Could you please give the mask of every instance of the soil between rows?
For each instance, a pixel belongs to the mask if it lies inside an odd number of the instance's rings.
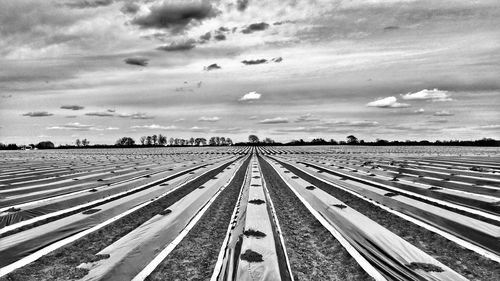
[[[282,230],[287,251],[293,275],[295,280],[372,280],[372,278],[363,270],[343,247],[332,235],[328,230],[321,225],[287,186],[269,164],[260,157],[259,158],[260,166],[275,208],[278,219]]]
[[[231,220],[231,216],[238,199],[239,193],[244,181],[245,175],[250,159],[249,157],[239,169],[230,184],[223,190],[194,227],[188,234],[153,272],[146,280],[209,280],[213,272],[221,246],[226,234],[227,228]]]
[[[95,255],[100,251],[116,241],[148,220],[173,204],[215,176],[237,160],[234,160],[214,170],[210,171],[187,185],[156,201],[106,226],[44,256],[33,262],[0,278],[0,281],[24,281],[55,280],[73,280],[81,278],[87,274],[89,269],[77,268],[78,265],[98,260],[107,257],[102,257]]]
[[[338,199],[374,221],[378,223],[415,246],[470,280],[487,280],[496,281],[500,275],[500,264],[480,255],[457,244],[437,234],[397,216],[351,194],[333,186],[325,183],[311,176],[284,162],[278,161],[282,165],[295,174]]]

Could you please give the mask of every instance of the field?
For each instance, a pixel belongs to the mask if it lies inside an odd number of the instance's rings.
[[[345,146],[267,147],[225,147],[49,150],[0,152],[0,280],[451,280],[500,280],[500,148],[430,147],[379,147]]]

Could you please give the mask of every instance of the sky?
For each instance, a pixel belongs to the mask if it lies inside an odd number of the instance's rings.
[[[159,134],[177,138],[223,136],[245,142],[250,133],[280,141],[319,138],[341,140],[352,134],[361,139],[415,140],[500,138],[500,0],[356,0],[346,1],[324,0],[234,0],[226,1],[156,0],[0,0],[0,142],[24,144],[50,140],[57,144],[73,144],[77,138],[89,140],[91,144],[112,144],[120,137],[129,136],[138,140],[141,136]]]

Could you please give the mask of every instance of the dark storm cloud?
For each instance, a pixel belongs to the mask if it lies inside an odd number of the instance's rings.
[[[127,64],[141,66],[147,66],[148,64],[149,59],[145,58],[133,57],[132,58],[128,58],[123,61]]]
[[[229,32],[230,30],[230,29],[223,26],[221,27],[219,27],[218,31],[223,32]]]
[[[245,34],[249,34],[254,32],[257,31],[261,31],[266,30],[269,26],[269,24],[264,22],[260,22],[262,23],[255,23],[251,24],[243,29],[241,32]]]
[[[223,34],[218,34],[214,36],[214,39],[218,41],[221,41],[226,40],[226,36]]]
[[[149,13],[143,16],[136,17],[132,22],[142,28],[165,28],[170,29],[174,33],[181,33],[186,27],[186,26],[192,22],[200,22],[205,19],[214,17],[219,13],[208,1],[194,2],[190,2],[186,3],[182,2],[174,3],[166,1],[161,4],[152,7]]]
[[[37,111],[33,112],[29,112],[24,114],[22,114],[22,116],[33,117],[45,117],[52,116],[53,114],[46,111]]]
[[[215,63],[213,64],[212,64],[208,66],[204,67],[205,72],[206,71],[208,71],[220,69],[222,68],[217,64]]]
[[[279,63],[284,60],[283,59],[282,57],[275,57],[277,58],[273,58],[272,61],[278,63]]]
[[[267,63],[267,60],[265,59],[258,59],[256,60],[245,60],[241,61],[243,64],[248,65],[253,65]]]
[[[249,0],[237,0],[237,8],[239,11],[243,11],[246,10],[249,4]]]
[[[83,106],[75,105],[63,105],[59,108],[63,109],[74,110],[81,110],[85,108]]]
[[[193,40],[188,40],[184,41],[178,42],[173,42],[169,45],[167,45],[161,46],[157,48],[158,50],[169,51],[184,51],[189,50],[195,48],[195,41]]]
[[[385,29],[383,30],[387,31],[396,30],[400,28],[399,26],[387,26],[383,28]]]
[[[199,39],[200,39],[200,43],[204,43],[210,40],[211,38],[211,34],[212,33],[209,32],[205,33],[206,34],[200,36]]]
[[[114,1],[112,0],[81,0],[79,1],[75,1],[65,4],[69,7],[74,8],[84,9],[85,8],[94,8],[111,5]]]
[[[122,13],[127,14],[135,14],[139,11],[140,7],[139,5],[133,2],[128,2],[123,5],[123,6],[120,10]]]

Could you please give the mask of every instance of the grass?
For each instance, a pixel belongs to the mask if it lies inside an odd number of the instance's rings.
[[[240,259],[251,263],[254,262],[263,262],[263,256],[260,254],[256,252],[249,249],[247,249],[244,253],[240,255]]]

